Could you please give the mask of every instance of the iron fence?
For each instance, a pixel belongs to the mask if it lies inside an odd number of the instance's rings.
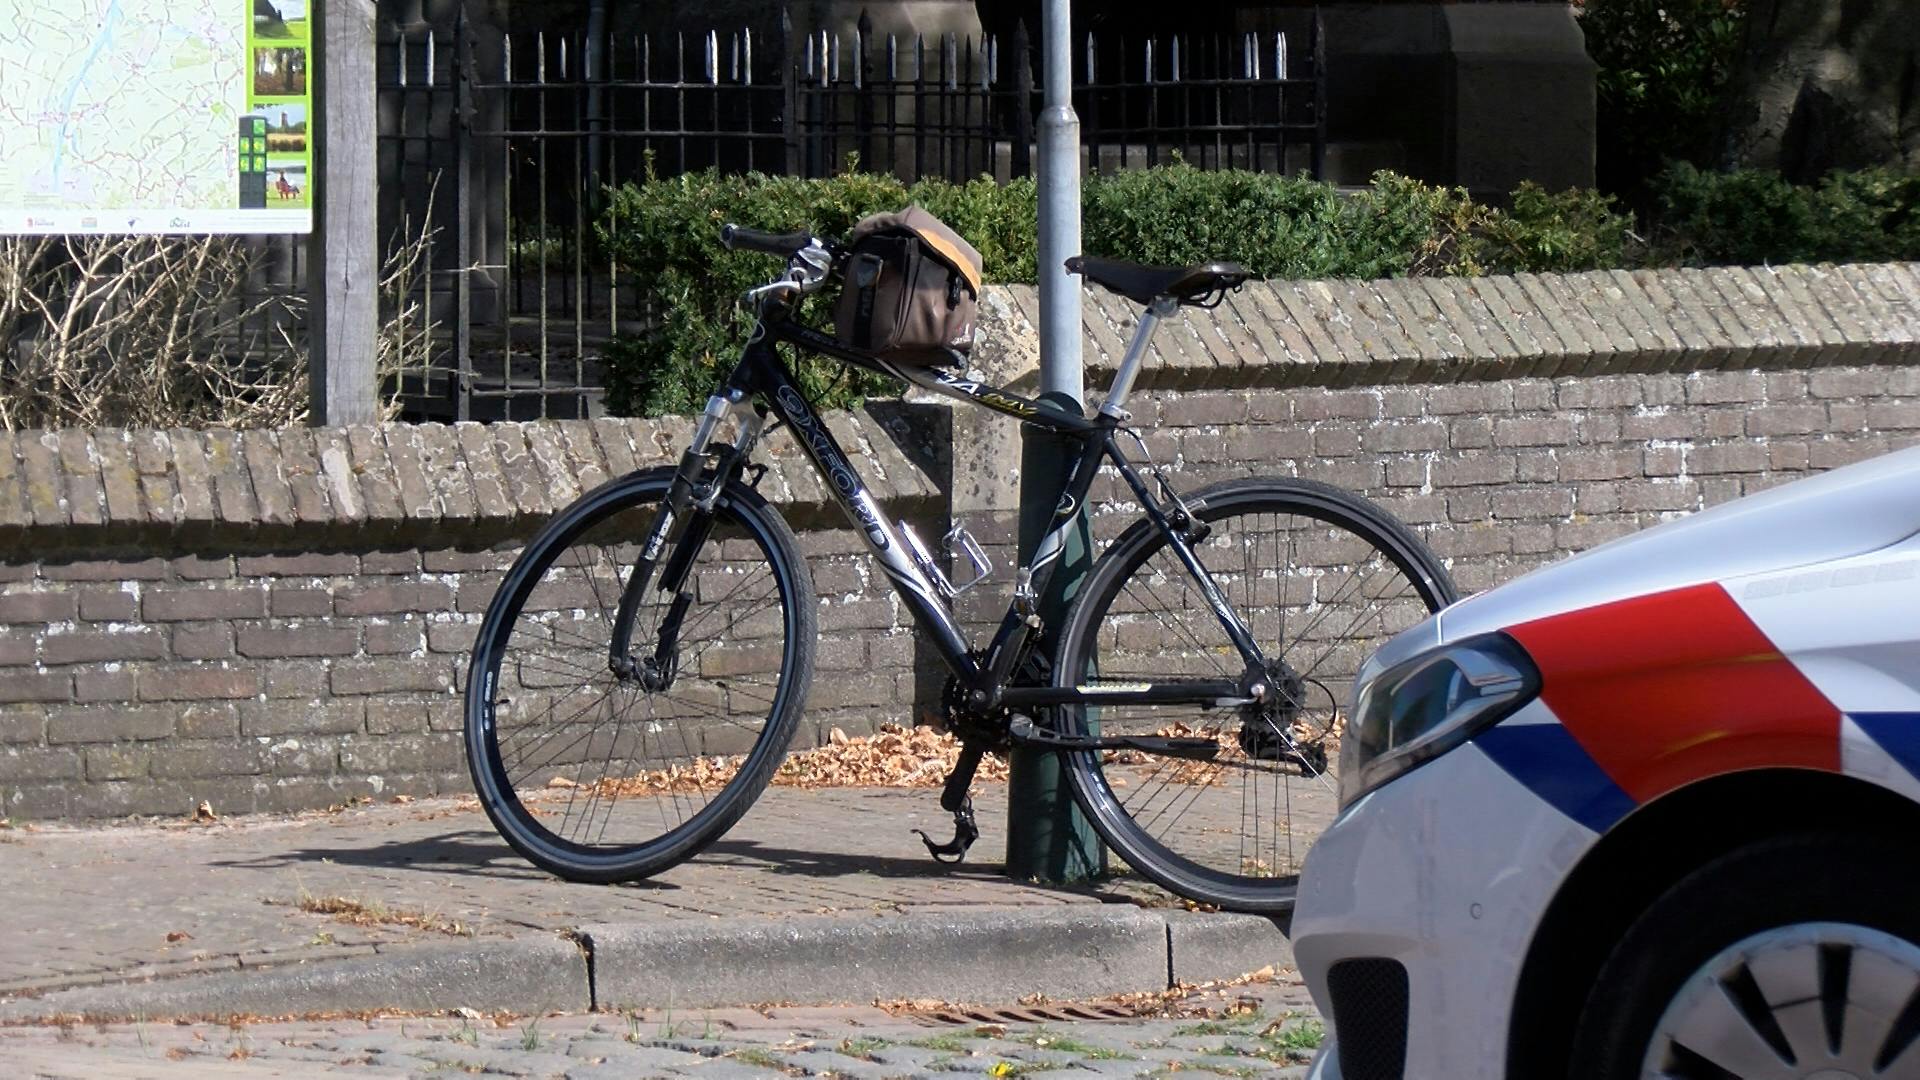
[[[439,330],[431,357],[398,375],[410,415],[484,419],[587,415],[601,394],[603,354],[611,340],[648,327],[647,296],[606,254],[594,228],[605,219],[608,190],[623,183],[705,169],[817,177],[838,172],[856,155],[861,169],[917,178],[1023,177],[1032,171],[1038,56],[1022,27],[1008,39],[877,36],[864,13],[852,34],[796,33],[783,10],[780,33],[771,37],[746,30],[657,38],[485,33],[463,18],[451,26],[386,24],[379,34],[381,228],[396,243],[409,237],[429,249],[416,303]],[[1087,169],[1106,172],[1181,159],[1203,167],[1238,167],[1321,175],[1325,144],[1324,51],[1317,12],[1296,33],[1122,38],[1088,35],[1076,43],[1075,96]]]

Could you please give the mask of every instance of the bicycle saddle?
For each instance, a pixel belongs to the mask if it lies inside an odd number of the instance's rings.
[[[1083,275],[1087,280],[1144,306],[1161,296],[1173,297],[1183,304],[1201,303],[1219,292],[1238,287],[1251,276],[1236,263],[1216,261],[1185,267],[1152,266],[1087,256],[1075,256],[1065,261],[1068,272]]]

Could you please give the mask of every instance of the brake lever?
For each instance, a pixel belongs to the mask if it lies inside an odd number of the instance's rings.
[[[741,302],[747,305],[755,304],[764,297],[784,293],[798,294],[804,291],[800,282],[790,279],[781,279],[748,290],[742,297]]]

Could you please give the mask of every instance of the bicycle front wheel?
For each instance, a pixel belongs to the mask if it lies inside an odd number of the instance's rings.
[[[1361,663],[1379,644],[1455,599],[1455,589],[1439,559],[1391,516],[1360,497],[1319,483],[1292,479],[1250,479],[1210,486],[1185,500],[1205,533],[1192,549],[1267,658],[1268,700],[1247,706],[1207,702],[1060,708],[1054,722],[1067,732],[1212,738],[1221,748],[1212,760],[1158,756],[1134,750],[1063,754],[1074,793],[1108,845],[1134,870],[1177,894],[1237,910],[1275,913],[1291,906],[1305,848],[1337,809],[1327,752],[1342,731],[1351,682]],[[1193,680],[1240,680],[1248,670],[1201,589],[1162,533],[1142,521],[1117,539],[1095,568],[1062,633],[1054,682],[1060,686],[1114,687]]]
[[[724,833],[758,797],[785,754],[810,680],[817,625],[811,584],[789,527],[758,495],[737,483],[724,489],[681,589],[669,595],[650,582],[632,615],[630,656],[644,661],[646,670],[617,672],[609,654],[622,594],[673,477],[668,469],[618,479],[586,495],[550,522],[529,545],[496,591],[476,642],[466,689],[465,727],[469,765],[485,811],[510,845],[537,865],[569,880],[605,882],[645,877],[689,858]]]

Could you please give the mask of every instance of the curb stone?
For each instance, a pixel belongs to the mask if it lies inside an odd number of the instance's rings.
[[[957,1002],[1011,1002],[1036,993],[1067,1000],[1166,990],[1172,985],[1228,979],[1265,967],[1292,967],[1292,950],[1275,920],[1255,916],[1152,911],[1128,906],[1067,905],[1043,910],[995,908],[887,917],[813,916],[782,919],[736,918],[684,924],[604,924],[582,927],[573,939],[537,936],[403,947],[351,959],[66,990],[0,1005],[0,1023],[76,1014],[91,1018],[275,1015],[388,1010],[443,1012],[461,1008],[529,1014],[627,1007],[707,1008],[764,1004],[829,1005],[920,998]]]
[[[531,936],[469,943],[402,947],[360,958],[64,991],[0,1005],[0,1022],[16,1022],[74,1013],[90,1018],[159,1018],[245,1014],[274,1015],[391,1010],[441,1013],[461,1008],[522,1013],[587,1010],[592,1002],[586,959],[577,943],[555,936]]]
[[[1080,997],[1165,988],[1168,970],[1163,918],[1139,908],[1102,907],[1083,911],[975,911],[894,918],[807,917],[777,921],[734,919],[687,926],[601,925],[579,931],[593,958],[597,1002],[603,1007],[709,1007],[767,1002],[825,1004],[915,998],[955,1001],[1003,1001],[1039,992],[1058,997]]]

